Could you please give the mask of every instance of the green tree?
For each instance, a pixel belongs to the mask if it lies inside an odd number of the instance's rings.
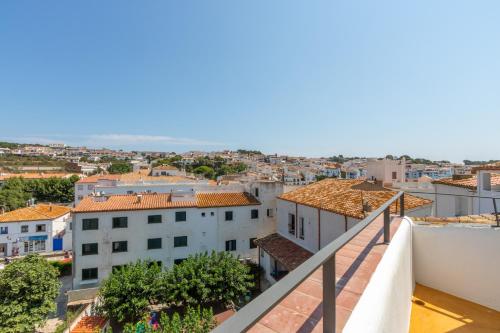
[[[156,302],[160,279],[161,267],[154,263],[146,261],[139,261],[113,270],[112,274],[102,283],[99,292],[100,303],[98,310],[118,322],[135,321],[141,318],[150,305]]]
[[[212,179],[215,177],[215,172],[213,168],[205,165],[195,168],[193,171],[195,174],[200,174],[204,176],[205,178]]]
[[[36,254],[31,254],[20,260],[17,260],[6,266],[4,270],[0,271],[0,331],[6,333],[26,333],[35,331],[35,327],[40,326],[45,322],[48,314],[56,310],[55,300],[59,292],[60,284],[58,280],[58,271],[43,258]]]
[[[108,168],[108,172],[112,174],[122,174],[132,172],[133,169],[131,164],[127,162],[123,161],[115,161],[117,162],[112,162],[110,166]]]
[[[246,294],[253,285],[253,277],[250,273],[250,268],[242,263],[228,252],[218,252],[212,251],[212,254],[198,254],[189,257],[181,263],[173,266],[172,269],[164,274],[163,279],[162,294],[159,298],[165,303],[179,305],[191,305],[196,304],[207,305],[215,303],[220,303],[228,305],[237,302],[242,296]]]

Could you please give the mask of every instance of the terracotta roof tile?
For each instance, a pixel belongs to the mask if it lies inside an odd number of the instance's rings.
[[[283,265],[286,269],[290,271],[294,269],[311,257],[313,253],[282,236],[276,233],[274,233],[263,238],[255,240],[255,243]]]
[[[364,218],[363,203],[368,203],[371,207],[374,210],[381,206],[398,192],[396,192],[375,184],[361,180],[325,179],[324,180],[305,186],[293,191],[285,193],[279,197],[281,199],[316,208],[359,219]],[[416,197],[409,194],[405,194],[405,210],[409,210],[431,204],[431,200]],[[398,204],[396,201],[391,207],[391,212],[396,213]]]
[[[43,204],[39,204],[33,207],[28,207],[22,208],[12,211],[0,215],[0,223],[6,222],[29,221],[34,221],[54,219],[64,215],[70,213],[71,209],[65,206],[51,205]]]
[[[172,199],[171,193],[146,193],[140,194],[140,200],[138,194],[122,195],[114,195],[99,197],[90,196],[83,199],[72,211],[76,213],[89,212],[116,211],[138,210],[157,209],[180,208],[193,208],[241,206],[252,205],[258,205],[261,203],[249,193],[242,192],[226,193],[223,192],[219,193],[196,193],[192,200],[188,197],[183,201],[177,198]]]
[[[477,176],[473,176],[469,178],[460,179],[446,178],[438,180],[433,181],[432,183],[434,184],[452,186],[456,187],[460,187],[472,190],[477,190]],[[491,174],[491,185],[500,185],[500,173],[499,175],[495,174]]]
[[[177,170],[179,169],[173,166],[167,165],[162,165],[160,166],[154,167],[153,170]]]

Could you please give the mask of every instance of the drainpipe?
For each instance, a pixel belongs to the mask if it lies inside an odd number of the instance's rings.
[[[318,214],[318,252],[321,248],[321,217],[320,212],[322,211],[318,208],[317,210]]]

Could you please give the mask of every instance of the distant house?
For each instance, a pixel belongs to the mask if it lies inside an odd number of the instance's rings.
[[[49,252],[57,250],[67,250],[71,249],[70,208],[63,206],[43,204],[39,204],[35,206],[22,208],[12,211],[6,213],[0,214],[0,257],[23,255],[40,252]]]
[[[151,172],[151,176],[182,176],[185,174],[177,168],[173,166],[167,165],[161,165],[163,166],[154,167]]]

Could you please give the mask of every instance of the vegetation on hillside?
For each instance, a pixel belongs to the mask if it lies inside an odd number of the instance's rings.
[[[500,162],[500,160],[491,160],[487,161],[475,160],[477,161],[471,160],[465,160],[463,161],[465,165],[478,165],[491,164],[495,163]]]
[[[111,163],[111,164],[108,168],[108,172],[111,174],[122,174],[132,172],[133,168],[131,164],[125,161],[116,161]]]
[[[182,161],[182,157],[178,155],[177,156],[157,160],[153,162],[153,166],[166,165],[171,165],[176,167],[196,174],[200,174],[209,179],[214,179],[219,176],[244,172],[247,168],[246,164],[238,162],[232,163],[228,163],[226,160],[219,156],[212,158],[207,156],[195,158],[193,163],[185,164]]]
[[[40,327],[46,321],[48,314],[56,310],[55,300],[59,292],[60,284],[58,280],[58,270],[48,263],[47,260],[36,254],[31,254],[20,260],[16,260],[5,267],[0,273],[0,332],[9,333],[29,333],[34,332],[36,327]]]

